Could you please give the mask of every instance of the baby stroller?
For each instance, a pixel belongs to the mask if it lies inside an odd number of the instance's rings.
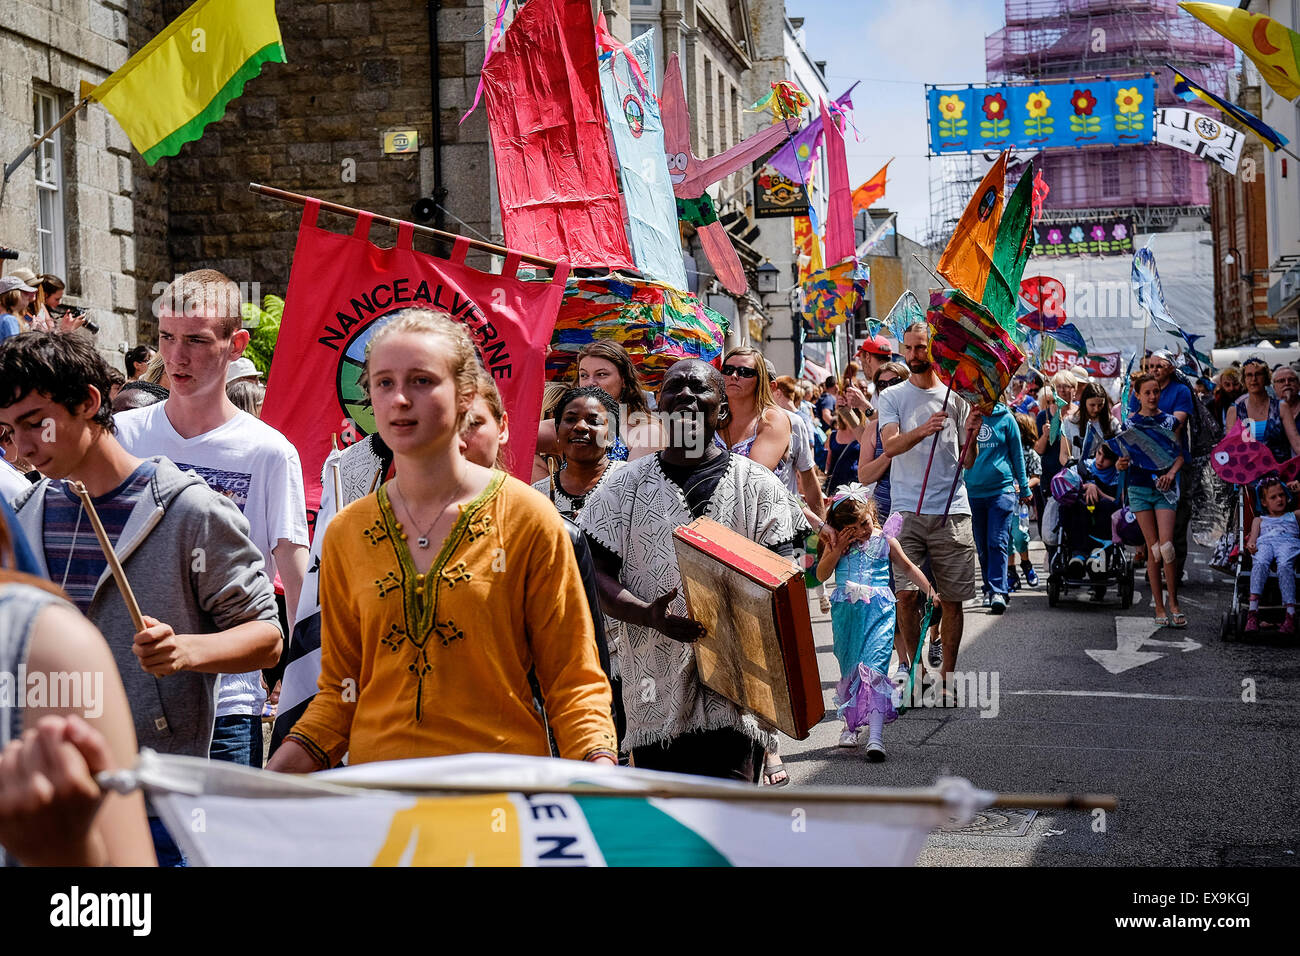
[[[1090,589],[1094,602],[1104,600],[1108,586],[1115,585],[1121,608],[1126,609],[1132,607],[1135,581],[1133,561],[1123,543],[1116,539],[1112,518],[1117,509],[1088,505],[1084,499],[1077,467],[1071,466],[1059,473],[1052,481],[1052,493],[1060,505],[1060,529],[1075,528],[1075,541],[1068,540],[1064,534],[1051,563],[1046,585],[1049,607],[1057,607],[1062,597],[1072,589]],[[1086,534],[1086,549],[1080,548],[1081,540]]]
[[[1220,638],[1226,642],[1244,640],[1251,587],[1251,573],[1254,557],[1244,545],[1249,532],[1246,499],[1249,493],[1255,516],[1263,512],[1258,492],[1260,482],[1248,485],[1232,485],[1232,497],[1229,503],[1229,519],[1228,534],[1232,543],[1226,562],[1233,577],[1233,589],[1229,608],[1221,617]],[[1275,629],[1281,624],[1285,614],[1276,572],[1273,570],[1261,595],[1258,611],[1261,632]],[[1293,497],[1288,491],[1288,508],[1295,507]]]

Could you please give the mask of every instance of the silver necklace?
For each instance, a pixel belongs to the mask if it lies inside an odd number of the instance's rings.
[[[430,544],[428,536],[446,508],[458,496],[454,495],[443,503],[437,511],[433,522],[419,536],[416,541],[418,548],[427,549]],[[403,496],[400,492],[400,488],[394,479],[393,484],[399,495],[399,502],[415,529],[419,532],[419,526]]]
[[[65,570],[60,587],[66,592],[66,583],[70,570],[71,561],[75,553],[75,549],[79,533],[79,528],[84,512],[84,505],[79,499],[78,506],[78,514],[76,522],[74,526],[74,532],[69,551],[69,555],[65,564]]]

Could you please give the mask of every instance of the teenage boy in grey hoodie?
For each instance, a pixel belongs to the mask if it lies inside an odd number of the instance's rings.
[[[111,648],[130,702],[139,745],[162,752],[207,757],[213,729],[218,675],[271,666],[278,659],[282,643],[273,588],[240,509],[192,473],[182,472],[166,458],[141,459],[127,453],[114,437],[108,366],[84,336],[31,332],[0,342],[0,427],[12,428],[16,449],[47,477],[13,502],[16,513],[43,573],[64,589],[77,607],[100,629]],[[144,616],[145,629],[138,633],[111,575],[88,517],[64,479],[84,483],[119,557]]]

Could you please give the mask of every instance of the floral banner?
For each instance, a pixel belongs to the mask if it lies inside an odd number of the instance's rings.
[[[1109,255],[1132,254],[1135,248],[1133,240],[1134,224],[1130,218],[1113,218],[1096,221],[1070,221],[1047,223],[1040,222],[1035,224],[1032,231],[1031,257],[1051,257],[1073,255]]]
[[[1142,144],[1153,140],[1154,78],[1148,77],[1122,80],[1069,81],[1017,86],[973,86],[957,89],[927,87],[931,153],[936,154],[1025,149]]]

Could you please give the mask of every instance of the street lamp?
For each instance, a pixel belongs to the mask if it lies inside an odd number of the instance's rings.
[[[779,289],[779,269],[771,264],[770,260],[764,260],[763,264],[756,269],[757,290],[760,295],[777,293]]]

